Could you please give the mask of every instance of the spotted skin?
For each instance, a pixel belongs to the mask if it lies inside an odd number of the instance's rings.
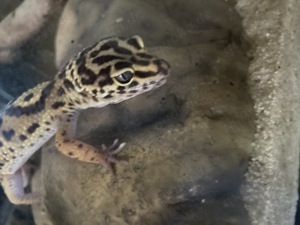
[[[0,118],[0,173],[1,183],[8,198],[13,204],[31,204],[40,200],[41,196],[36,193],[24,193],[23,185],[27,179],[24,170],[24,164],[42,145],[54,135],[57,149],[66,156],[86,162],[101,164],[111,170],[111,162],[116,162],[114,155],[118,153],[124,145],[113,144],[111,151],[99,150],[90,145],[74,139],[76,128],[77,119],[81,110],[92,107],[103,107],[109,104],[115,104],[160,86],[165,83],[170,71],[170,66],[166,61],[148,53],[144,48],[143,40],[138,35],[127,39],[114,37],[104,39],[87,48],[72,58],[62,70],[55,76],[53,80],[42,83],[24,93],[2,111]]]

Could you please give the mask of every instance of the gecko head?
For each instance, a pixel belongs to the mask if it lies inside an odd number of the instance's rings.
[[[69,68],[76,68],[72,75],[72,82],[77,92],[90,96],[96,101],[109,104],[112,103],[117,103],[158,87],[165,83],[170,71],[170,66],[166,61],[148,53],[144,47],[143,39],[137,35],[127,39],[114,37],[105,39],[79,53]]]

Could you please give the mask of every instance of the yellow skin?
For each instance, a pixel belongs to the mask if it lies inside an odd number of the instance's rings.
[[[40,195],[36,193],[24,193],[24,185],[27,179],[23,167],[27,160],[48,140],[55,134],[56,148],[65,155],[82,161],[101,164],[110,169],[112,162],[116,162],[114,156],[123,148],[124,144],[118,146],[116,142],[108,149],[99,150],[90,145],[74,139],[74,135],[78,116],[81,110],[91,107],[103,107],[109,104],[115,104],[160,86],[165,83],[170,71],[170,65],[165,61],[147,53],[142,40],[138,35],[127,39],[117,37],[104,39],[85,49],[77,55],[50,81],[42,83],[24,93],[4,110],[0,119],[0,173],[1,183],[6,194],[10,201],[15,204],[31,204],[40,200]]]

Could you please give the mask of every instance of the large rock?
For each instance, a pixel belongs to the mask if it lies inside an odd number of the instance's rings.
[[[251,220],[252,224],[281,225],[293,225],[294,221],[298,196],[297,191],[298,184],[299,154],[299,90],[300,32],[298,28],[300,20],[300,2],[292,0],[286,1],[274,1],[270,0],[254,1],[240,0],[237,7],[244,19],[244,25],[247,35],[253,44],[252,53],[252,61],[249,68],[249,85],[254,104],[254,108],[256,116],[256,132],[253,144],[253,153],[246,176],[247,184],[244,188],[243,194]]]
[[[144,1],[121,1],[73,0],[67,4],[59,27],[56,42],[58,68],[62,66],[70,56],[85,46],[105,36],[117,35],[122,36],[141,35],[150,51],[168,60],[172,68],[171,77],[165,86],[117,105],[108,106],[102,109],[87,109],[80,118],[77,135],[80,139],[99,147],[104,143],[109,144],[116,138],[128,143],[120,156],[129,162],[116,164],[116,175],[114,176],[100,166],[72,160],[57,152],[51,143],[43,149],[41,166],[33,181],[33,190],[41,190],[45,195],[43,203],[33,207],[36,224],[117,224],[269,224],[292,224],[295,211],[298,152],[298,118],[290,102],[295,103],[296,87],[284,74],[293,71],[287,66],[299,59],[298,55],[290,56],[273,51],[267,54],[271,47],[286,51],[282,46],[287,37],[278,41],[279,34],[284,32],[284,22],[275,27],[272,12],[283,5],[276,5],[264,16],[271,1],[265,1],[260,9],[256,11],[255,4],[247,4],[240,0],[238,5],[239,11],[246,18],[244,23],[246,32],[242,31],[242,19],[236,14],[232,1],[186,1],[166,0],[162,2]],[[280,55],[282,61],[277,65],[273,59]],[[270,29],[267,35],[260,21]],[[246,183],[242,181],[247,170]],[[247,55],[250,46],[254,50]],[[253,24],[262,29],[257,31]],[[250,65],[249,56],[254,58]],[[251,144],[255,140],[253,152]],[[252,157],[248,171],[248,161]],[[244,205],[248,208],[249,217]],[[282,16],[275,13],[276,18]],[[248,74],[249,63],[251,73]],[[255,102],[251,100],[250,92]]]

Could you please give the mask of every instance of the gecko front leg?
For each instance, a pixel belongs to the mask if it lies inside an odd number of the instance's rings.
[[[63,119],[60,125],[55,137],[56,147],[60,152],[69,157],[77,159],[81,161],[93,163],[100,164],[112,171],[112,163],[116,163],[118,161],[114,156],[121,151],[125,145],[125,143],[121,143],[118,147],[118,142],[116,139],[110,148],[106,148],[105,145],[102,145],[102,150],[98,150],[98,149],[90,145],[78,140],[74,139],[74,135],[76,130],[76,126],[78,117],[78,113],[71,117]]]
[[[25,193],[24,190],[24,185],[26,182],[27,178],[24,177],[25,173],[22,168],[18,170],[17,169],[16,173],[7,175],[1,175],[1,183],[4,191],[9,200],[14,204],[32,204],[40,201],[42,196],[38,193]]]

